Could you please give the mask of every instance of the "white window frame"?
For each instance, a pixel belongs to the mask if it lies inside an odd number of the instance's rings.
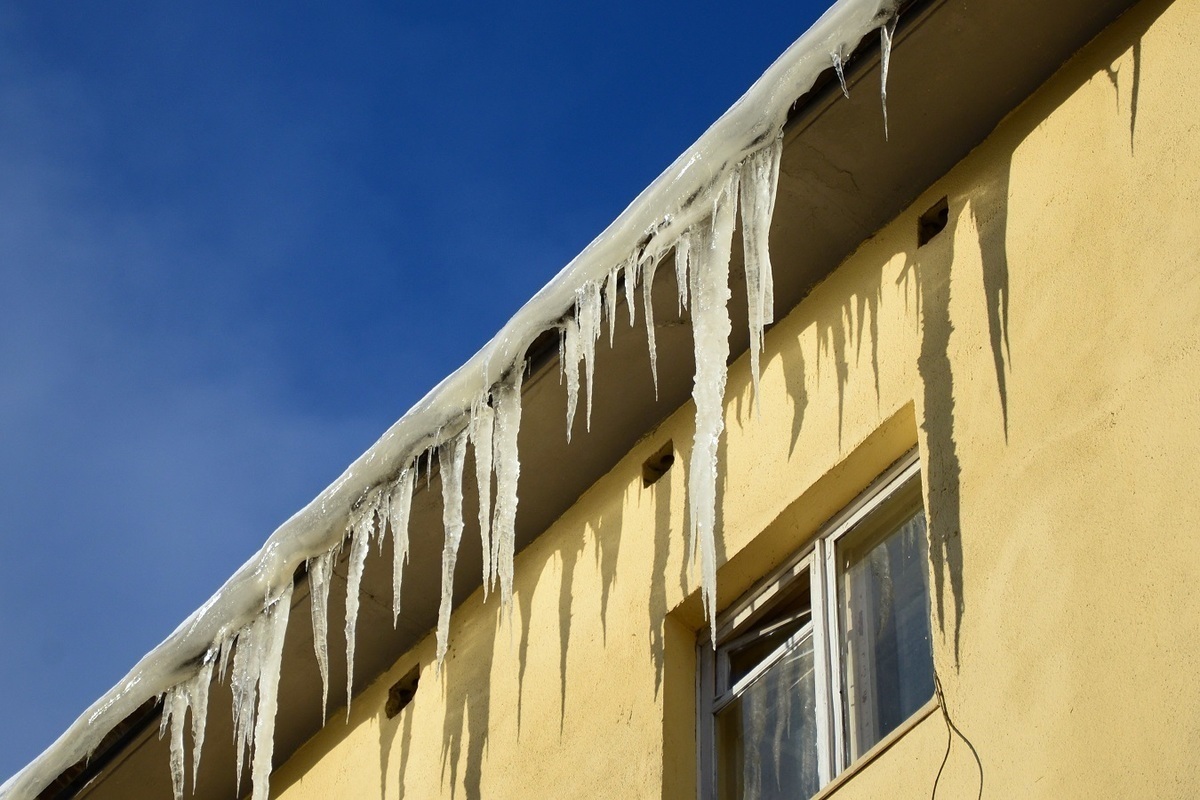
[[[886,470],[850,504],[828,521],[809,543],[757,583],[717,617],[715,647],[705,631],[699,643],[697,663],[699,796],[703,800],[716,800],[718,758],[715,739],[715,714],[782,656],[811,627],[814,651],[819,782],[822,789],[849,768],[848,743],[843,718],[842,658],[839,645],[842,637],[838,598],[838,544],[911,481],[920,480],[920,458],[915,447]],[[728,660],[724,650],[737,638],[732,635],[794,583],[808,570],[812,597],[811,620],[733,686],[728,686]]]

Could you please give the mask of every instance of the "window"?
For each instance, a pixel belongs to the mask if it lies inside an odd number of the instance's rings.
[[[927,566],[927,538],[917,455],[915,450],[899,461],[821,531],[814,541],[752,589],[718,619],[716,648],[706,640],[700,647],[701,792],[705,800],[809,798],[929,702],[934,693]]]

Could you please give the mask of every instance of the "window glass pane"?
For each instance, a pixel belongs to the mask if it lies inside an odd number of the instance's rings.
[[[926,521],[921,504],[919,483],[912,483],[870,517],[863,530],[850,534],[849,546],[841,548],[843,572],[840,579],[844,696],[843,718],[848,742],[846,765],[861,755],[927,702],[933,696],[933,670],[930,637]]]
[[[770,655],[774,653],[799,630],[811,622],[811,591],[808,573],[805,572],[797,578],[778,600],[769,607],[764,618],[754,622],[741,634],[722,648],[728,655],[729,663],[728,686],[734,686]]]
[[[820,790],[815,713],[814,653],[810,628],[793,648],[760,675],[716,715],[716,742],[721,764],[718,779],[718,795],[721,800],[765,800],[771,798],[808,798]]]

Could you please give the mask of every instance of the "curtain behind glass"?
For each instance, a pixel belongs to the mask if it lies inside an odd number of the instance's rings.
[[[793,648],[752,682],[716,716],[717,748],[721,758],[718,792],[720,800],[762,800],[808,798],[820,789],[815,712],[814,654],[811,629]]]
[[[926,518],[917,493],[915,513],[911,497],[898,499],[900,507],[892,505],[882,513],[879,526],[865,532],[860,545],[847,550],[841,590],[845,695],[844,720],[849,742],[847,765],[896,728],[934,695],[927,568]]]

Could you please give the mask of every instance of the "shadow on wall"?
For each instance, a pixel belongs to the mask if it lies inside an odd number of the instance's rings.
[[[792,402],[792,418],[788,454],[789,459],[794,456],[808,402],[806,387],[806,370],[803,354],[798,347],[796,359],[782,359],[782,368],[786,391]],[[768,350],[767,361],[777,353],[772,353]]]
[[[946,580],[948,575],[954,607],[954,648],[956,669],[959,661],[961,623],[965,610],[963,593],[960,497],[960,466],[954,434],[954,379],[949,353],[950,339],[954,329],[950,311],[950,278],[955,248],[954,238],[961,207],[952,205],[947,212],[953,223],[914,253],[909,253],[899,280],[907,280],[911,269],[915,277],[921,326],[921,337],[918,367],[923,389],[923,414],[921,426],[926,436],[927,461],[923,466],[928,496],[928,514],[929,556],[933,572],[938,624],[944,636],[946,630]]]
[[[595,562],[602,581],[600,614],[603,640],[607,646],[608,608],[611,591],[616,579],[616,573],[621,542],[623,501],[620,506],[600,515],[592,525]],[[567,639],[563,636],[562,640],[564,653]]]
[[[919,249],[906,253],[906,263],[897,282],[915,279],[921,330],[918,370],[922,383],[924,412],[920,425],[926,436],[927,460],[923,466],[928,494],[930,557],[939,630],[946,635],[947,582],[953,605],[953,630],[955,669],[961,659],[961,627],[965,612],[960,488],[961,466],[955,434],[955,386],[950,354],[951,337],[955,329],[951,313],[951,275],[959,242],[959,225],[968,204],[977,230],[990,343],[1005,440],[1008,436],[1007,374],[1012,363],[1008,344],[1009,284],[1007,244],[1009,182],[1012,148],[1006,150],[1008,162],[993,172],[986,181],[971,187],[967,197],[954,197],[931,208],[919,221],[920,233]]]
[[[838,444],[841,449],[844,424],[846,391],[850,379],[851,353],[853,349],[853,363],[856,368],[862,365],[864,343],[868,348],[877,410],[881,396],[879,358],[879,313],[882,300],[882,284],[876,283],[872,290],[855,293],[834,311],[819,315],[814,321],[817,338],[817,357],[815,361],[815,381],[819,387],[823,378],[822,367],[827,360],[832,366],[837,392],[838,416]],[[788,454],[789,459],[794,457],[809,400],[806,388],[807,368],[801,347],[797,347],[785,358],[778,343],[768,338],[763,356],[764,365],[779,358],[786,390],[792,404],[792,415]],[[744,422],[739,404],[737,420]],[[803,337],[806,330],[800,329],[796,335]]]
[[[539,578],[516,589],[514,599],[521,621],[521,634],[517,649],[518,666],[517,735],[519,739],[521,730],[526,670],[528,661],[535,589],[555,556],[560,562],[558,614],[560,701],[560,735],[564,730],[568,681],[568,660],[572,628],[575,576],[579,560],[587,548],[587,532],[591,530],[601,586],[599,615],[605,643],[607,639],[607,615],[610,593],[615,582],[622,530],[622,505],[606,506],[604,511],[585,521],[574,535],[560,537],[560,547],[543,555],[540,565],[528,558],[533,554],[527,550],[521,571],[536,570]]]
[[[1052,79],[1027,106],[1004,122],[993,150],[1003,161],[983,181],[969,187],[962,196],[949,199],[950,223],[943,235],[910,257],[901,278],[907,279],[910,270],[915,272],[922,323],[921,349],[918,366],[924,387],[925,415],[921,425],[927,436],[929,462],[926,467],[930,498],[930,554],[934,575],[939,627],[946,633],[945,587],[948,580],[954,607],[954,648],[956,669],[960,661],[961,627],[964,613],[959,483],[961,467],[954,431],[954,379],[947,350],[954,327],[950,312],[952,266],[958,246],[978,247],[992,361],[1006,443],[1009,436],[1008,378],[1014,366],[1009,340],[1010,288],[1008,230],[1013,159],[1019,147],[1037,127],[1096,74],[1106,74],[1117,94],[1116,113],[1129,115],[1130,149],[1135,148],[1138,101],[1142,68],[1142,36],[1170,4],[1170,0],[1157,0],[1134,9],[1124,18],[1125,33],[1105,39],[1109,46],[1092,51],[1086,67],[1067,71]],[[979,239],[973,243],[958,242],[958,222],[968,208]],[[1130,54],[1128,109],[1121,109],[1121,67],[1112,67]]]
[[[988,323],[989,338],[1006,442],[1008,438],[1008,416],[1007,373],[1011,368],[1011,354],[1008,338],[1009,298],[1009,269],[1007,247],[1008,210],[1011,164],[1011,155],[1007,167],[994,173],[991,180],[972,187],[969,203],[978,238],[978,243],[982,264],[982,274]]]
[[[832,365],[837,385],[839,449],[842,441],[846,387],[850,377],[850,363],[849,352],[852,347],[855,368],[861,366],[864,342],[869,345],[869,356],[877,405],[881,398],[878,341],[879,308],[882,301],[882,286],[877,283],[872,291],[855,294],[840,307],[837,314],[823,315],[816,320],[818,355],[816,362],[816,378],[819,386],[822,377],[821,368],[825,356]],[[780,346],[774,338],[767,338],[762,356],[763,370],[776,359],[780,360],[787,393],[792,401],[792,416],[788,455],[789,459],[794,455],[808,402],[806,387],[806,366],[801,347],[796,347],[787,359],[783,357]],[[757,413],[754,395],[737,392],[734,397],[736,420],[740,426]],[[802,337],[805,331],[799,330],[797,335]],[[743,402],[747,395],[750,399],[748,403]]]
[[[528,661],[528,654],[530,639],[529,632],[532,621],[533,586],[523,591],[515,591],[513,601],[517,606],[516,611],[520,616],[522,633],[518,643],[517,657],[518,665],[518,691],[516,715],[516,736],[520,739],[522,728],[524,697],[525,678]],[[539,566],[540,570],[544,572],[550,561],[547,557]],[[526,570],[531,568],[527,559],[523,565]],[[540,580],[539,574],[539,580],[534,582],[534,587]]]
[[[665,671],[665,634],[664,627],[667,611],[667,568],[672,540],[675,535],[671,525],[672,476],[669,475],[643,490],[643,497],[654,503],[654,550],[651,576],[662,576],[662,580],[653,580],[650,587],[648,615],[650,631],[650,652],[654,667],[654,695],[656,699],[660,696]],[[686,593],[686,584],[681,576],[681,585]]]
[[[838,449],[842,449],[845,412],[845,396],[850,374],[849,348],[853,347],[855,367],[861,363],[863,339],[869,337],[871,366],[877,406],[880,399],[878,348],[878,317],[882,288],[877,282],[873,292],[858,293],[850,298],[842,305],[836,318],[822,318],[817,321],[818,348],[817,377],[819,383],[821,378],[820,367],[826,355],[833,365],[837,384],[838,420]],[[869,329],[863,330],[869,318]]]
[[[1142,49],[1141,34],[1131,47],[1132,58],[1130,68],[1130,90],[1129,113],[1130,153],[1135,151],[1136,126],[1142,64]],[[1113,68],[1110,64],[1104,70],[1114,90],[1118,114],[1121,110],[1121,101],[1122,67]],[[1146,29],[1144,27],[1139,33],[1144,34]]]
[[[459,765],[464,771],[462,777],[466,798],[481,798],[482,762],[489,735],[490,709],[490,692],[476,687],[487,687],[490,681],[496,637],[502,625],[502,615],[497,604],[492,604],[490,619],[484,618],[478,626],[480,634],[470,649],[471,658],[454,660],[451,655],[447,659],[441,679],[430,675],[446,703],[441,756],[443,786],[449,786],[451,799],[456,795]],[[446,684],[451,681],[459,683],[459,689],[453,692]],[[466,757],[463,763],[463,734],[467,737]]]
[[[560,701],[559,706],[559,734],[561,738],[565,725],[567,686],[567,673],[572,621],[572,596],[576,566],[587,543],[582,535],[578,537],[564,537],[571,539],[570,546],[561,546],[558,551],[561,562],[558,611]],[[527,629],[522,632],[523,641],[530,637]]]
[[[442,785],[453,799],[461,782],[466,800],[482,798],[483,761],[489,738],[492,670],[497,637],[508,624],[496,598],[490,597],[482,607],[483,615],[466,629],[451,630],[451,646],[441,679],[436,676],[432,664],[426,664],[422,675],[424,696],[438,691],[445,706],[440,756]],[[529,647],[535,588],[555,558],[560,560],[558,616],[560,683],[560,734],[564,723],[567,686],[567,665],[571,633],[573,587],[580,556],[586,551],[588,529],[593,533],[596,561],[602,582],[600,610],[601,626],[607,628],[608,595],[615,582],[622,524],[620,505],[585,522],[575,535],[564,537],[560,548],[545,551],[540,564],[527,559],[521,566],[525,579],[515,587],[513,614],[520,614],[521,634],[517,648],[518,664],[517,733],[520,737],[522,702]],[[382,797],[392,796],[405,797],[404,779],[412,746],[413,716],[411,707],[402,710],[396,719],[380,718],[379,741]],[[390,757],[398,734],[400,738],[398,764]],[[397,781],[397,794],[388,794],[388,785]]]
[[[1171,0],[1148,0],[1128,13],[1123,34],[1089,55],[1089,67],[1058,76],[1021,110],[1004,122],[991,146],[1001,160],[985,180],[949,199],[947,228],[926,246],[909,250],[899,282],[912,282],[921,324],[918,370],[923,386],[924,414],[920,424],[926,438],[930,550],[938,627],[944,635],[953,635],[956,671],[960,667],[962,622],[965,616],[961,498],[962,467],[956,432],[955,377],[949,354],[955,327],[951,311],[953,258],[959,247],[979,247],[990,354],[1005,441],[1009,439],[1009,382],[1014,364],[1009,338],[1010,296],[1009,210],[1013,158],[1019,146],[1045,118],[1096,74],[1105,74],[1116,92],[1116,112],[1128,115],[1131,151],[1136,145],[1139,90],[1143,68],[1141,38],[1168,6]],[[493,618],[481,624],[469,658],[448,663],[447,681],[460,682],[459,691],[447,692],[442,748],[443,786],[448,779],[452,796],[461,777],[467,798],[480,798],[483,756],[489,739],[489,692],[478,688],[490,683],[495,638],[504,621],[495,604]],[[853,296],[818,324],[818,363],[806,368],[802,359],[785,359],[782,365],[786,389],[793,403],[788,457],[794,454],[810,400],[806,393],[807,368],[815,368],[819,383],[821,363],[828,355],[837,384],[840,440],[843,404],[851,357],[860,364],[867,344],[879,400],[878,319],[882,286],[876,292]],[[525,584],[515,597],[522,624],[518,653],[517,733],[520,737],[521,710],[533,607],[533,588],[555,557],[561,559],[558,608],[560,733],[564,724],[576,570],[588,542],[582,525],[578,534],[544,555],[542,562],[524,561]],[[684,531],[672,528],[672,485],[678,474],[644,490],[655,505],[653,564],[648,604],[650,654],[655,670],[655,697],[662,696],[667,648],[662,625],[668,611],[666,577],[673,540],[683,545],[690,516],[684,503]],[[615,583],[622,530],[619,508],[586,522],[594,535],[595,557],[602,579],[599,615],[607,639],[609,595]],[[399,774],[400,798],[413,736],[411,710],[394,720],[384,720],[380,727],[381,793]],[[959,225],[968,210],[979,239],[961,242]],[[780,354],[768,338],[763,365]],[[718,492],[718,531],[722,521],[724,485]],[[400,739],[398,762],[388,756],[398,735]],[[681,587],[691,586],[682,557]],[[426,692],[439,682],[428,671]],[[676,465],[686,466],[686,453],[680,453]],[[725,460],[725,438],[719,456]]]
[[[380,747],[380,798],[388,797],[387,785],[392,775],[390,767],[390,755],[396,732],[396,721],[385,718],[380,721],[379,729]],[[404,798],[404,779],[407,769],[412,741],[413,723],[413,712],[411,708],[407,708],[400,712],[400,756],[398,768],[398,797]]]

